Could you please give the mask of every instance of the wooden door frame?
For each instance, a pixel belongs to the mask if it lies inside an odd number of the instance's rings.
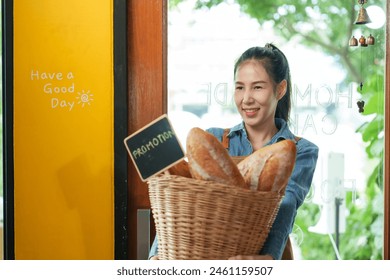
[[[167,112],[167,0],[128,0],[127,7],[128,20],[127,24],[128,80],[128,135],[132,134],[158,117]],[[150,204],[148,194],[147,184],[141,180],[133,164],[129,164],[128,169],[128,221],[127,225],[129,229],[128,246],[128,259],[137,259],[137,212],[141,209],[150,209]],[[151,241],[154,238],[155,232],[153,219],[151,217],[150,222]]]
[[[390,28],[390,6],[387,2],[386,15],[386,58],[385,81],[385,121],[385,142],[384,165],[384,248],[383,257],[386,261],[390,259],[390,193],[390,131],[390,90]]]

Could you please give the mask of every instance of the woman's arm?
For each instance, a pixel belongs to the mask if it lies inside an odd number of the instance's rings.
[[[316,166],[318,155],[318,147],[306,140],[302,139],[297,146],[297,154],[295,166],[286,188],[285,195],[282,201],[277,215],[264,245],[260,253],[260,259],[262,259],[266,256],[270,256],[274,259],[278,260],[281,259],[286,243],[293,227],[298,208],[303,204],[304,200],[310,189]],[[242,259],[259,259],[255,256],[238,256]]]
[[[296,162],[293,172],[287,186],[284,198],[281,203],[280,208],[268,237],[260,253],[272,255],[276,259],[281,259],[288,237],[292,230],[297,212],[298,208],[302,205],[310,189],[318,157],[318,147],[304,139],[303,139],[297,143],[297,149],[298,147]]]
[[[147,257],[151,260],[159,259],[158,258],[158,243],[157,236],[155,236],[153,243],[149,252],[149,256]]]

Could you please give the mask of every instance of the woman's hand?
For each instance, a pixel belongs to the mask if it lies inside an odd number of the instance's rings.
[[[274,260],[274,258],[270,255],[236,255],[238,256],[230,257],[229,260]]]

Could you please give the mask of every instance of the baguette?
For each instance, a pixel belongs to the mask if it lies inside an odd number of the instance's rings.
[[[233,161],[227,151],[215,136],[199,128],[195,127],[190,130],[187,136],[186,147],[190,173],[193,178],[208,181],[213,181],[243,188],[247,188],[247,185],[237,166]]]
[[[294,141],[290,140],[283,140],[273,144],[261,148],[237,164],[239,170],[242,175],[243,176],[248,188],[252,190],[281,192],[285,190],[286,187],[295,165],[296,153],[296,145]]]
[[[187,161],[183,159],[174,165],[169,168],[168,170],[171,175],[175,175],[190,178],[192,178],[191,174],[189,170],[189,166]]]

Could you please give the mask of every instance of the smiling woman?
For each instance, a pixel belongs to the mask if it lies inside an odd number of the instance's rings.
[[[253,252],[244,256],[231,255],[226,257],[234,259],[281,259],[292,229],[297,210],[302,204],[310,189],[318,157],[318,146],[303,138],[297,139],[291,132],[287,124],[291,103],[291,84],[290,71],[287,59],[281,50],[272,44],[267,43],[265,47],[253,47],[246,50],[238,59],[234,67],[235,90],[234,97],[237,109],[242,117],[242,121],[229,129],[211,127],[207,131],[216,137],[208,136],[210,140],[225,142],[223,136],[227,130],[228,144],[226,150],[220,145],[222,152],[226,152],[226,157],[233,156],[248,156],[263,148],[284,140],[290,139],[297,151],[297,156],[294,162],[295,167],[288,182],[285,195],[281,202],[278,214],[263,247],[259,247]],[[150,252],[150,257],[160,255],[157,235]],[[229,184],[237,186],[244,185],[244,182],[234,181],[237,172],[229,172],[232,181],[228,180]],[[197,158],[208,159],[207,147],[204,152],[197,154]],[[187,142],[187,153],[192,151],[190,147],[195,146],[191,138]],[[195,173],[190,169],[194,177],[198,179],[202,177],[197,169]],[[223,166],[236,166],[230,159]],[[277,164],[272,169],[279,169],[283,164]],[[211,158],[207,166],[218,168],[212,164]],[[190,152],[188,157],[190,164],[193,156]],[[269,158],[268,164],[276,163]],[[225,168],[222,174],[227,174]]]

